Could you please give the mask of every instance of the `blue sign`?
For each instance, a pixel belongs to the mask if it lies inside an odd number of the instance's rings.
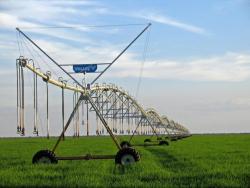
[[[75,73],[91,73],[96,71],[97,69],[97,64],[75,64],[74,66],[73,64],[73,69]]]

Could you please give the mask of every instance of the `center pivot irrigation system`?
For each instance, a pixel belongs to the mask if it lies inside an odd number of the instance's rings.
[[[59,68],[61,72],[69,78],[75,84],[72,84],[57,75],[52,75],[52,70],[43,71],[37,62],[32,58],[28,58],[22,55],[16,60],[17,76],[17,133],[23,136],[25,135],[24,90],[24,67],[31,71],[33,75],[34,125],[33,133],[38,136],[39,135],[38,128],[38,77],[42,78],[46,85],[46,109],[47,139],[49,135],[49,83],[62,89],[62,131],[52,150],[41,150],[36,153],[33,158],[33,163],[56,163],[60,160],[79,160],[102,159],[115,159],[115,163],[124,165],[136,162],[140,160],[140,155],[132,146],[168,145],[168,140],[173,141],[190,136],[189,131],[182,125],[172,120],[171,121],[165,116],[161,116],[152,108],[146,110],[127,92],[113,84],[97,84],[96,82],[127,50],[151,25],[150,22],[110,63],[88,64],[60,64],[56,61],[28,36],[21,29],[16,28],[19,37],[21,37],[34,48],[44,55],[49,60],[49,64]],[[75,138],[80,136],[80,122],[86,126],[86,135],[89,136],[89,115],[92,111],[96,116],[95,135],[109,135],[112,139],[118,150],[117,155],[93,155],[89,154],[78,156],[57,156],[55,153],[60,142],[65,139],[65,133],[71,124],[73,125]],[[73,109],[67,121],[65,121],[64,102],[64,90],[68,90],[73,92]],[[85,77],[86,73],[96,73],[97,75],[91,82],[87,84],[76,79],[75,75],[80,74]],[[148,135],[149,137],[145,139],[143,144],[133,144],[132,141],[135,135]],[[127,135],[128,140],[120,140],[118,135]],[[96,71],[98,66],[106,67],[101,71]],[[153,140],[154,136],[157,139]],[[69,71],[68,67],[72,70]]]

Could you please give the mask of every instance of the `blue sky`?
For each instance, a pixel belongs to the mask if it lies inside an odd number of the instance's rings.
[[[70,62],[109,62],[145,27],[147,23],[151,22],[148,48],[142,76],[142,81],[137,100],[146,107],[152,107],[187,126],[193,132],[250,132],[250,120],[248,116],[250,109],[250,50],[249,43],[250,23],[250,3],[246,0],[220,0],[200,1],[196,0],[184,1],[167,1],[161,0],[151,1],[147,0],[141,1],[128,0],[124,1],[57,1],[8,1],[0,0],[0,54],[1,68],[0,72],[1,102],[0,110],[1,114],[2,126],[8,122],[12,125],[0,135],[11,135],[15,130],[15,121],[10,117],[15,117],[15,60],[19,55],[15,27],[19,27],[23,30],[53,57],[61,63]],[[143,59],[143,50],[147,34],[146,32],[110,70],[99,82],[111,82],[123,87],[135,96],[139,73]],[[78,27],[84,25],[112,25],[115,24],[145,24],[137,26],[97,28]],[[71,26],[77,28],[71,29],[36,29],[45,26]]]

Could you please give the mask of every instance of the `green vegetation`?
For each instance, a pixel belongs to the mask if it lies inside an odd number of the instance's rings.
[[[117,186],[138,187],[178,187],[182,186],[201,187],[223,187],[227,186],[236,187],[250,187],[250,134],[235,135],[231,135],[197,135],[175,142],[171,142],[169,146],[140,147],[136,147],[141,155],[141,161],[133,165],[124,168],[114,165],[114,160],[67,161],[60,161],[55,165],[32,165],[31,162],[33,154],[41,149],[51,148],[55,142],[54,138],[49,140],[42,138],[16,138],[0,139],[0,186],[8,187],[19,186],[52,186],[50,187],[60,186],[117,187]],[[56,153],[59,155],[74,155],[87,153],[98,154],[112,154],[116,153],[116,148],[109,137],[85,137],[79,139],[67,138],[66,141],[62,142]],[[136,143],[142,143],[145,137],[136,137]]]

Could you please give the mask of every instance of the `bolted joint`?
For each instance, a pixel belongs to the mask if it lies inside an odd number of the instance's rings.
[[[29,60],[23,58],[19,58],[18,61],[19,61],[19,65],[23,67],[25,67],[27,65],[27,61]]]
[[[49,71],[47,71],[46,74],[43,75],[47,77],[45,79],[43,76],[42,80],[43,78],[43,81],[48,82],[48,80],[49,80],[51,76],[51,72]]]

